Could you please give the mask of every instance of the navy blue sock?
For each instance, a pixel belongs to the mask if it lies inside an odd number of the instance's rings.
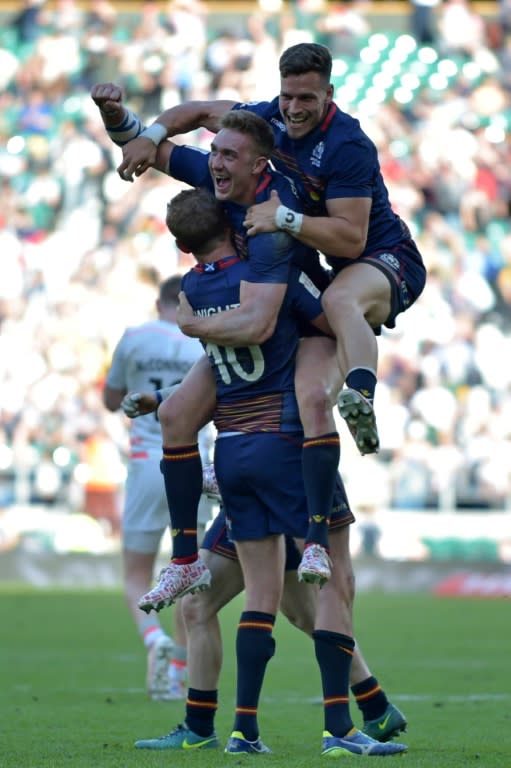
[[[212,735],[214,731],[214,720],[218,705],[218,690],[205,691],[189,688],[186,703],[186,716],[185,723],[192,731],[200,736],[207,737]]]
[[[315,647],[315,653],[321,672],[324,706],[324,728],[334,736],[343,737],[354,727],[349,710],[349,678],[352,658],[355,645],[353,638],[345,635],[324,630],[315,630],[312,635]]]
[[[375,372],[371,369],[362,367],[358,367],[350,370],[346,378],[346,387],[357,391],[373,404],[377,379]]]
[[[202,463],[197,443],[192,445],[176,447],[163,447],[163,457],[160,464],[160,468],[163,475],[171,525],[172,547],[172,556],[174,560],[180,563],[192,562],[197,559],[198,553],[197,528],[198,507],[202,491]]]
[[[328,526],[331,514],[340,458],[340,442],[339,433],[335,432],[313,438],[305,438],[303,443],[302,456],[302,466],[303,478],[307,500],[309,520],[309,526],[304,544],[316,543],[328,550]]]
[[[253,611],[246,611],[241,614],[236,637],[237,681],[236,712],[233,730],[242,732],[245,738],[250,741],[256,740],[259,735],[257,712],[260,694],[268,661],[273,657],[275,650],[275,643],[272,633],[275,620],[274,615]]]
[[[385,693],[374,676],[370,676],[365,680],[351,687],[352,694],[355,698],[357,704],[362,713],[364,721],[375,720],[383,715],[389,703]]]

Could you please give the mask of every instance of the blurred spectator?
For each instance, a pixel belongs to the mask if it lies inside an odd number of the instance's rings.
[[[32,44],[43,34],[50,17],[45,8],[46,0],[22,0],[22,8],[9,22],[16,36],[16,42],[19,47]]]
[[[120,513],[121,509],[120,488],[126,476],[118,447],[104,428],[99,427],[85,439],[82,461],[84,466],[85,490],[85,496],[84,509],[85,513],[110,527],[110,532],[118,534],[120,530]]]
[[[325,13],[320,16],[315,25],[318,37],[318,41],[330,48],[333,57],[352,56],[356,55],[362,44],[364,39],[370,32],[369,14],[370,8],[367,0],[349,0],[345,2],[329,3]]]
[[[473,55],[481,49],[485,42],[485,26],[482,18],[471,6],[470,0],[444,0],[439,9],[438,25],[441,48],[444,54],[456,54]]]
[[[442,0],[409,0],[411,8],[410,19],[410,29],[411,33],[417,42],[421,45],[432,45],[436,43],[437,39],[437,23],[436,16],[437,10]]]

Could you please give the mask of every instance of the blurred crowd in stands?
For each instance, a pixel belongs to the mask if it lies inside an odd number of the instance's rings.
[[[304,39],[328,44],[335,58],[336,102],[358,118],[377,145],[392,204],[411,226],[427,263],[429,278],[424,294],[393,331],[381,336],[376,408],[382,445],[379,456],[359,457],[347,432],[343,436],[341,465],[355,509],[511,509],[511,140],[511,1],[503,0],[491,16],[481,16],[467,0],[410,0],[398,26],[394,17],[374,25],[368,1],[347,2],[258,0],[250,13],[215,14],[204,1],[134,2],[132,11],[108,1],[25,0],[16,11],[3,15],[0,33],[0,324],[0,507],[19,502],[64,505],[83,512],[122,487],[127,446],[126,421],[102,408],[101,387],[112,349],[125,327],[152,317],[158,280],[190,266],[189,257],[179,252],[164,226],[165,204],[180,187],[174,181],[150,171],[132,185],[120,180],[115,170],[122,156],[107,137],[88,92],[95,81],[122,83],[127,103],[149,123],[163,109],[190,98],[270,99],[278,93],[278,58],[284,47]],[[208,147],[211,136],[200,130],[182,139]]]

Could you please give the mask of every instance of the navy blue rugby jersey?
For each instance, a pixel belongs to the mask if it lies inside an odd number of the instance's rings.
[[[390,248],[411,237],[408,227],[392,209],[387,189],[381,173],[376,146],[362,129],[358,120],[340,110],[336,104],[332,103],[323,121],[305,137],[295,140],[289,138],[279,109],[279,100],[278,96],[270,102],[239,103],[232,109],[245,109],[259,115],[271,125],[275,136],[276,150],[271,159],[276,168],[294,180],[302,196],[304,213],[314,216],[327,216],[326,201],[339,198],[364,197],[372,200],[367,241],[363,256],[385,248]],[[325,255],[330,265],[337,269],[353,260]]]
[[[326,287],[325,272],[320,263],[318,252],[284,233],[264,233],[248,238],[243,222],[246,215],[247,207],[227,200],[224,207],[232,227],[236,250],[242,258],[248,258],[256,276],[253,280],[247,276],[247,281],[261,282],[264,275],[264,282],[287,283],[289,262],[303,269],[322,290]],[[194,187],[208,188],[214,194],[214,186],[208,166],[209,151],[185,145],[175,147],[172,152],[168,168],[169,175]],[[254,203],[264,202],[270,198],[272,190],[276,190],[283,204],[298,211],[302,208],[301,200],[293,182],[281,173],[269,167],[261,174]]]
[[[297,321],[301,316],[310,321],[318,317],[322,311],[319,291],[313,286],[305,274],[295,267],[291,267],[291,276],[273,335],[262,344],[243,347],[229,347],[207,342],[202,343],[215,372],[218,402],[234,401],[279,392],[294,394],[295,355],[299,339]],[[248,261],[232,255],[210,264],[198,265],[183,276],[182,287],[196,315],[213,315],[239,306],[241,280],[245,280],[250,271]]]

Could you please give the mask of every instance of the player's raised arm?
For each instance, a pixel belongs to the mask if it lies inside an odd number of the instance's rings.
[[[122,104],[122,88],[112,83],[100,83],[94,85],[91,90],[91,97],[98,107],[107,132],[112,141],[123,150],[123,159],[117,170],[123,180],[133,181],[133,176],[139,176],[152,166],[161,171],[167,173],[170,156],[175,145],[170,141],[165,141],[159,146],[165,135],[165,129],[159,125],[159,130],[153,126],[147,128],[136,114]]]
[[[124,166],[122,171],[129,176],[139,176],[150,167],[160,168],[160,153],[155,154],[159,147],[165,146],[165,138],[180,134],[184,134],[201,127],[206,128],[216,133],[219,128],[219,123],[222,116],[231,109],[235,102],[227,101],[189,101],[164,111],[153,124],[144,129],[138,137],[132,140],[123,147]]]
[[[201,127],[209,130],[214,133],[218,132],[221,118],[238,102],[228,100],[206,101],[195,100],[182,103],[166,110],[157,117],[155,122],[165,128],[167,138],[179,134],[186,133]]]

